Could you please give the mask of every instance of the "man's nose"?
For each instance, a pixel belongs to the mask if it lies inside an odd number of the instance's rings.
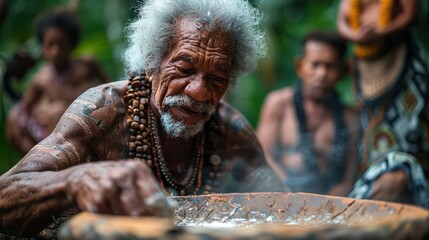
[[[195,100],[201,102],[210,101],[212,97],[212,95],[209,87],[207,82],[204,78],[202,74],[196,74],[193,79],[189,82],[185,88],[185,94],[186,94]]]
[[[59,46],[58,45],[54,45],[53,47],[52,45],[49,51],[51,56],[56,57],[54,56],[58,56],[61,50]]]
[[[327,67],[326,67],[321,66],[316,69],[316,73],[317,79],[321,80],[319,81],[323,81],[325,80],[328,73],[328,71]]]

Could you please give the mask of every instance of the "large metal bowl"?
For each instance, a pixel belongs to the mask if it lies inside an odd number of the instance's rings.
[[[76,216],[62,228],[59,237],[63,239],[160,239],[164,238],[197,239],[302,239],[423,239],[429,239],[429,211],[415,206],[379,201],[362,200],[303,193],[249,193],[247,194],[220,194],[179,197],[173,197],[178,203],[175,219],[117,217],[85,213]]]

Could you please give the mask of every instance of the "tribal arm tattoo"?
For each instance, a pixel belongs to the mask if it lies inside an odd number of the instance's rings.
[[[16,166],[0,177],[0,232],[20,234],[36,233],[52,221],[53,217],[74,206],[73,201],[68,198],[66,191],[69,176],[77,169],[73,166],[92,161],[99,160],[99,157],[112,157],[97,149],[107,148],[106,143],[99,144],[95,143],[100,139],[116,139],[111,135],[119,135],[118,130],[111,129],[117,120],[118,106],[113,105],[115,94],[106,94],[107,88],[103,90],[102,97],[95,101],[97,95],[100,88],[89,90],[76,100],[65,113],[52,134],[35,146]],[[113,149],[119,149],[122,147],[113,145]],[[105,133],[109,133],[110,137],[106,137]],[[118,154],[113,150],[112,155]]]

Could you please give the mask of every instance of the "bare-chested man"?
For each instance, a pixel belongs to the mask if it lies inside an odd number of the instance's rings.
[[[263,34],[258,29],[260,13],[245,0],[183,0],[179,1],[163,0],[147,0],[141,7],[137,19],[128,27],[129,45],[124,56],[129,70],[139,72],[132,75],[129,80],[106,84],[87,91],[71,104],[52,133],[37,145],[12,169],[0,177],[0,231],[22,234],[36,233],[64,211],[73,207],[89,212],[136,216],[148,214],[166,216],[172,213],[165,195],[184,195],[220,192],[268,191],[275,186],[275,175],[266,164],[261,146],[250,125],[236,110],[220,100],[226,90],[238,77],[254,68],[258,59],[265,51]]]
[[[305,37],[302,42],[303,52],[296,62],[296,70],[301,82],[296,88],[286,88],[270,93],[265,102],[258,127],[258,136],[265,151],[267,160],[282,178],[286,188],[292,191],[310,192],[344,196],[348,194],[353,184],[357,163],[357,143],[359,136],[358,114],[349,108],[342,105],[334,89],[335,84],[341,79],[346,70],[343,58],[346,51],[346,42],[336,34],[329,32],[312,32]]]
[[[71,13],[65,10],[55,10],[47,14],[38,22],[37,29],[37,37],[42,47],[44,56],[46,61],[33,78],[21,101],[12,109],[9,115],[7,123],[7,137],[10,143],[18,149],[22,154],[26,154],[32,147],[51,133],[62,115],[70,104],[82,93],[91,87],[110,81],[109,77],[102,71],[98,63],[93,58],[81,58],[75,59],[71,58],[71,53],[78,43],[80,32],[80,27],[77,21]]]
[[[363,106],[361,117],[364,133],[362,150],[363,154],[362,169],[366,171],[362,174],[362,178],[357,182],[350,196],[357,198],[365,198],[413,203],[429,208],[429,190],[427,182],[429,174],[429,71],[424,51],[412,37],[410,28],[415,18],[418,7],[418,0],[342,0],[339,11],[338,20],[338,29],[343,36],[355,43],[354,49],[355,59],[355,81],[359,98]]]

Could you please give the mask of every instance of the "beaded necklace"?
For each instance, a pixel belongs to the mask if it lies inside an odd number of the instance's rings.
[[[204,131],[196,136],[196,141],[198,145],[193,154],[191,164],[191,170],[182,182],[178,181],[169,170],[162,153],[157,124],[150,106],[149,101],[151,94],[151,81],[143,72],[142,74],[130,77],[127,87],[127,90],[123,100],[127,108],[127,114],[126,123],[129,129],[130,136],[128,146],[128,154],[130,158],[136,158],[145,161],[152,169],[163,191],[168,195],[208,194],[212,192],[218,186],[223,168],[222,158],[218,152],[222,149],[223,133],[223,129],[220,123],[220,118],[217,111],[209,120]],[[211,136],[207,140],[205,136]],[[209,162],[204,160],[209,158]]]
[[[344,167],[344,159],[346,159],[348,140],[348,132],[343,119],[343,109],[335,93],[332,94],[334,95],[330,97],[328,101],[329,109],[331,109],[334,119],[335,124],[334,141],[332,149],[332,155],[328,172],[326,176],[329,188],[333,186],[341,176],[339,176],[343,173]],[[306,126],[306,116],[303,108],[302,89],[301,83],[295,88],[294,97],[294,103],[299,125],[299,143],[305,165],[310,172],[318,172],[318,167],[315,161],[314,152],[312,147],[314,143],[312,137],[309,136]]]

